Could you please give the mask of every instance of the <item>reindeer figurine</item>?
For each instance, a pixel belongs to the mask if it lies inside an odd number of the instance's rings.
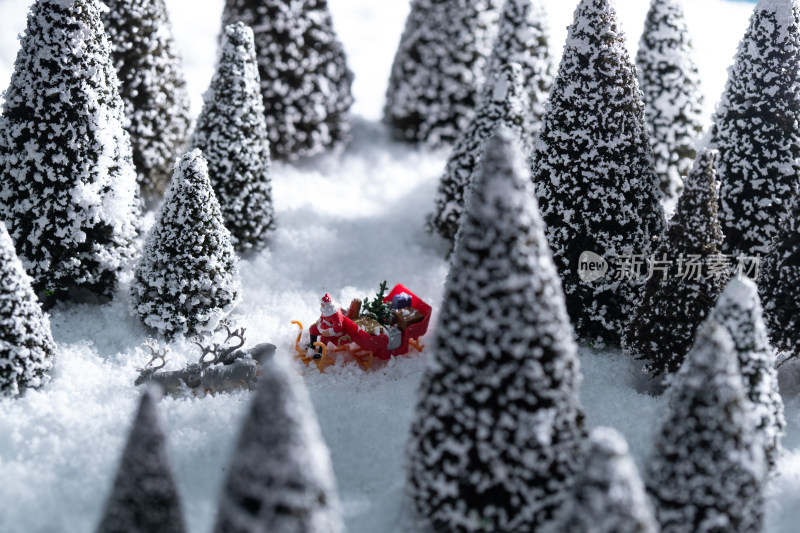
[[[197,363],[189,364],[183,370],[169,371],[160,371],[166,364],[166,348],[157,349],[149,341],[144,344],[151,352],[151,359],[141,371],[134,384],[154,383],[160,386],[166,394],[177,394],[189,389],[194,395],[227,392],[242,389],[251,390],[261,372],[262,364],[275,353],[275,346],[269,343],[262,343],[246,350],[241,350],[245,340],[243,327],[233,331],[226,324],[222,325],[228,335],[222,343],[215,343],[209,346],[204,345],[197,339],[191,341],[201,349],[201,354]],[[233,340],[234,344],[228,345]]]

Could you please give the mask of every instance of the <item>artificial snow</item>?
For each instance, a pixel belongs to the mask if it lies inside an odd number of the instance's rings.
[[[301,320],[307,328],[319,315],[319,298],[328,291],[337,303],[374,294],[379,282],[402,283],[435,308],[426,342],[435,331],[446,271],[446,244],[425,234],[423,225],[448,153],[412,149],[392,142],[378,123],[391,64],[408,9],[406,1],[329,0],[335,27],[354,73],[354,140],[341,155],[312,158],[295,166],[273,165],[274,200],[279,224],[268,249],[242,262],[243,300],[234,312],[238,324],[247,327],[247,347],[266,340],[278,345],[279,356],[290,356],[297,330],[290,320]],[[51,310],[51,326],[58,346],[51,383],[16,400],[0,400],[0,531],[5,533],[86,532],[97,527],[141,392],[132,384],[150,354],[142,345],[149,332],[128,312],[127,282],[109,306],[63,305]],[[431,352],[426,348],[423,353],[397,358],[366,374],[354,365],[335,365],[321,375],[313,368],[301,369],[330,451],[349,533],[414,532],[405,495],[404,451],[418,384]],[[254,393],[240,392],[203,398],[165,398],[159,405],[189,532],[209,532],[240,422]],[[640,470],[644,470],[656,428],[666,408],[665,398],[649,396],[638,366],[613,349],[581,348],[582,400],[589,427],[610,426],[624,434]],[[754,4],[717,0],[683,1],[706,97],[705,121],[722,93],[727,71]],[[175,35],[183,57],[195,117],[213,72],[222,2],[167,0]],[[800,488],[800,398],[785,396],[787,429],[778,476],[767,486],[767,533],[795,533]],[[0,90],[7,85],[18,46],[15,36],[24,29],[28,0],[0,0]],[[558,60],[576,2],[543,1],[549,13],[554,60]],[[648,5],[643,0],[617,0],[618,13],[630,47],[636,47]],[[200,357],[197,347],[182,340],[170,346],[166,369],[178,369]],[[792,378],[789,364],[783,373]]]

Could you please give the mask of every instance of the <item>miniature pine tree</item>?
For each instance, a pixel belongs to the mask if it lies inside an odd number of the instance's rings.
[[[373,299],[365,298],[363,301],[363,310],[361,314],[375,320],[380,324],[385,326],[390,324],[393,319],[391,312],[391,304],[384,302],[387,290],[387,281],[384,280],[380,285],[379,290]]]
[[[497,76],[503,66],[512,63],[518,63],[522,68],[522,85],[525,89],[528,113],[525,130],[533,139],[540,129],[546,100],[551,89],[555,69],[549,50],[549,28],[547,22],[547,14],[542,0],[506,0],[500,19],[497,36],[487,63],[482,103],[490,98],[494,87],[493,81]]]
[[[653,377],[678,371],[694,341],[695,332],[713,307],[729,276],[728,269],[714,271],[715,261],[719,260],[723,237],[717,215],[718,210],[717,197],[718,180],[714,169],[715,151],[704,150],[699,155],[692,171],[685,180],[685,188],[678,202],[676,213],[670,221],[664,238],[650,259],[652,277],[646,281],[623,337],[623,349],[629,355],[646,360],[645,371]],[[669,269],[658,273],[656,268]]]
[[[472,187],[446,285],[434,351],[436,357],[423,379],[408,446],[409,466],[408,490],[418,512],[435,531],[459,532],[492,531],[504,532],[535,531],[547,521],[573,484],[583,433],[583,413],[578,399],[579,363],[558,277],[544,233],[523,155],[511,131],[502,128],[487,144],[482,170]]]
[[[211,183],[221,207],[226,226],[230,230],[235,249],[242,251],[264,246],[268,231],[275,225],[271,190],[269,145],[252,30],[239,22],[225,27],[217,69],[204,98],[204,106],[196,125],[191,145],[202,151],[208,163]]]
[[[732,338],[744,380],[745,392],[756,414],[756,430],[763,441],[768,467],[773,472],[781,451],[781,440],[786,425],[783,402],[779,392],[774,353],[768,341],[758,292],[754,282],[747,278],[738,279],[733,278],[719,298],[710,316],[714,320],[727,329]]]
[[[0,219],[4,220],[26,270],[32,277],[34,291],[42,298],[47,294],[50,301],[76,295],[86,290],[109,297],[116,287],[119,271],[132,259],[138,203],[129,137],[123,128],[125,109],[117,91],[117,78],[110,57],[110,48],[100,17],[102,5],[98,0],[38,0],[31,9],[0,119]]]
[[[800,6],[796,0],[760,0],[753,12],[748,30],[742,40],[723,95],[713,120],[711,145],[720,151],[719,169],[721,182],[720,197],[720,218],[726,239],[725,252],[735,257],[767,253],[787,212],[791,199],[796,193],[800,171],[800,122],[794,119],[800,104]]]
[[[130,533],[134,532],[181,533],[185,530],[179,494],[171,470],[162,421],[157,408],[160,393],[154,388],[146,388],[143,394],[117,472],[97,533]]]
[[[732,340],[726,329],[710,320],[699,329],[696,342],[670,388],[670,409],[662,424],[655,445],[655,452],[648,464],[647,486],[655,506],[662,533],[752,532],[761,530],[763,510],[763,481],[765,474],[763,448],[755,433],[754,417],[746,398]]]
[[[172,36],[172,30],[164,0],[105,0],[109,10],[104,13],[103,19],[112,47],[112,56],[120,81],[120,92],[130,124],[128,128],[133,150],[133,161],[137,170],[141,196],[149,202],[160,200],[171,178],[175,160],[185,147],[190,120],[189,101],[177,47]]]
[[[243,532],[257,532],[287,533],[294,532],[339,533],[343,531],[334,476],[327,447],[324,442],[308,393],[299,376],[283,361],[277,358],[265,363],[256,394],[244,419],[220,501],[215,529],[216,533]]]
[[[435,231],[453,245],[464,208],[464,196],[473,174],[479,166],[484,150],[484,144],[500,125],[514,128],[522,138],[526,138],[529,132],[525,130],[528,115],[522,82],[520,64],[509,64],[502,67],[492,85],[492,90],[484,100],[478,112],[468,127],[462,131],[448,160],[444,174],[441,179],[435,199],[435,212],[429,217],[428,224],[429,231]]]
[[[353,76],[347,67],[344,50],[334,32],[327,0],[226,0],[222,18],[223,28],[232,23],[240,21],[254,29],[256,56],[258,60],[262,94],[272,157],[281,160],[294,160],[302,156],[309,156],[340,145],[348,140],[350,128],[348,112],[352,104],[351,87]]]
[[[31,285],[31,281],[15,252],[14,245],[4,225],[0,223],[0,396],[16,396],[27,388],[38,388],[47,381],[46,372],[52,367],[52,359],[55,346],[50,330],[49,319],[42,312]]]
[[[758,285],[764,308],[764,317],[770,340],[776,351],[787,359],[795,359],[800,357],[800,307],[800,285],[797,281],[800,277],[800,201],[795,201],[794,207],[785,222],[770,252],[765,258],[758,281]]]
[[[548,533],[657,533],[659,529],[636,466],[628,450],[628,446],[623,436],[611,428],[600,427],[593,430],[585,446],[584,456],[572,493],[565,503],[556,513],[556,518],[544,532]]]
[[[664,213],[659,203],[660,193],[651,155],[651,148],[644,121],[644,109],[634,67],[630,60],[611,0],[581,0],[576,11],[533,155],[534,180],[555,261],[563,282],[569,312],[579,336],[592,340],[599,338],[610,344],[619,344],[623,323],[629,315],[640,283],[623,268],[622,258],[650,254],[653,238],[660,235],[664,225]],[[578,274],[579,258],[584,251],[598,254],[617,267],[616,271],[590,283],[581,281]]]
[[[502,0],[414,0],[392,66],[384,111],[384,120],[397,140],[414,143],[424,143],[431,147],[437,147],[454,142],[473,116],[484,79],[486,60],[490,53],[502,4]]]
[[[680,0],[651,0],[637,55],[636,62],[640,70],[640,79],[645,106],[645,114],[653,147],[656,171],[661,181],[661,190],[665,198],[672,203],[676,200],[682,187],[682,179],[691,169],[697,154],[695,144],[702,131],[703,96],[700,87],[700,78],[693,56],[693,49]]]
[[[220,208],[210,183],[206,162],[199,150],[193,150],[180,159],[171,185],[166,194],[157,219],[147,238],[131,287],[133,310],[147,326],[154,328],[167,337],[214,330],[220,320],[233,309],[241,292],[236,255],[230,240],[230,233],[225,227]]]

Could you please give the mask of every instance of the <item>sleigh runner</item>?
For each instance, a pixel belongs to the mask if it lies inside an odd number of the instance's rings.
[[[403,285],[398,283],[388,295],[368,304],[370,312],[362,313],[362,302],[358,299],[353,300],[348,310],[334,307],[328,294],[323,297],[321,302],[322,314],[319,320],[309,328],[310,341],[304,346],[300,343],[303,336],[303,324],[298,321],[291,322],[300,328],[295,344],[296,356],[307,365],[314,363],[321,372],[328,366],[334,364],[339,354],[352,359],[364,370],[369,370],[375,359],[387,360],[394,356],[407,354],[412,347],[420,353],[423,348],[421,339],[427,331],[432,308]],[[385,288],[385,281],[381,288],[381,297]]]

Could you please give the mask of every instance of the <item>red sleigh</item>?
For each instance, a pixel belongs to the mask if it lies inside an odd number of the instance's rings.
[[[335,363],[338,354],[342,354],[351,358],[364,370],[369,370],[376,358],[385,361],[394,356],[408,354],[410,347],[419,352],[423,349],[421,338],[427,331],[432,308],[403,285],[398,283],[383,300],[386,303],[391,303],[394,297],[404,293],[410,296],[411,301],[404,314],[412,317],[407,325],[403,324],[397,327],[399,331],[394,331],[393,339],[383,330],[379,333],[370,332],[361,327],[345,314],[343,321],[344,334],[337,339],[337,344],[316,342],[312,346],[322,349],[320,353],[305,349],[300,345],[304,326],[298,321],[293,321],[300,329],[295,344],[296,356],[307,365],[314,363],[322,373],[326,367]]]

